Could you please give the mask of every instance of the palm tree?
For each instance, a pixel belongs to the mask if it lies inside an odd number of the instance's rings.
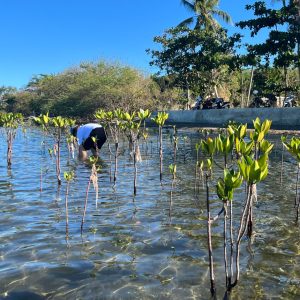
[[[220,25],[214,17],[219,17],[228,23],[232,23],[231,18],[227,13],[223,11],[218,8],[219,0],[181,0],[181,3],[194,15],[188,18],[180,23],[177,27],[182,27],[194,25],[194,30],[205,30],[215,32],[222,27]],[[190,92],[188,80],[187,82],[188,101],[190,104]],[[218,93],[216,85],[214,87],[216,97],[218,97]],[[212,70],[212,77],[214,77],[215,70]]]
[[[232,23],[230,15],[223,11],[218,8],[219,0],[181,0],[181,3],[190,11],[195,15],[188,18],[179,24],[178,27],[183,26],[189,26],[195,23],[195,29],[203,27],[207,29],[214,29],[220,27],[220,24],[216,21],[215,16],[220,18],[227,23]]]

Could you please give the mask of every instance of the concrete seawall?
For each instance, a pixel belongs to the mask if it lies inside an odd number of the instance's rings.
[[[300,107],[296,107],[292,108],[248,108],[224,109],[202,110],[188,110],[168,111],[169,115],[169,118],[166,123],[170,125],[185,126],[214,127],[222,127],[229,121],[235,121],[241,123],[247,123],[250,129],[252,126],[252,120],[258,117],[262,120],[268,119],[272,120],[272,129],[293,130],[300,130]]]

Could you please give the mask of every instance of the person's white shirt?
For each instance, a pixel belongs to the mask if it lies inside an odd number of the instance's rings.
[[[78,130],[77,131],[77,135],[78,145],[82,145],[86,139],[90,136],[91,131],[96,128],[102,127],[101,125],[94,123],[90,123],[83,125],[79,126]]]

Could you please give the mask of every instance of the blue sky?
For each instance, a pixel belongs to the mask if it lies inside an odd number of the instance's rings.
[[[149,65],[150,58],[145,51],[148,47],[152,49],[158,47],[153,42],[153,37],[162,34],[165,29],[175,26],[190,15],[179,0],[116,0],[112,1],[95,0],[0,0],[1,9],[0,28],[0,85],[22,87],[27,83],[33,75],[40,74],[58,73],[69,67],[75,66],[84,61],[96,61],[102,59],[109,61],[117,61],[135,67],[148,73],[155,72]],[[247,19],[251,14],[245,10],[245,4],[255,2],[250,0],[220,0],[220,8],[231,15],[234,22]],[[232,26],[230,32],[237,31]]]

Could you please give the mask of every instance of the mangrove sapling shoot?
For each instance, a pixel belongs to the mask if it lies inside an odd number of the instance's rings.
[[[253,190],[253,186],[259,182],[265,179],[268,173],[268,153],[267,151],[257,160],[250,158],[252,157],[246,156],[242,157],[238,163],[240,172],[243,178],[247,183],[247,189],[246,198],[242,214],[240,220],[237,238],[236,240],[235,267],[236,272],[234,281],[230,278],[227,290],[229,291],[239,282],[240,274],[239,262],[240,252],[240,244],[243,236],[244,236],[246,229],[248,229],[248,234],[252,235],[253,225],[253,220],[249,220],[252,218],[252,212]]]
[[[68,226],[69,222],[68,213],[68,199],[69,193],[70,181],[73,180],[74,176],[74,172],[70,171],[71,172],[64,172],[64,177],[67,182],[65,198],[65,205],[66,223],[66,239],[68,239]]]
[[[263,157],[271,151],[274,145],[270,143],[264,139],[270,128],[272,123],[273,122],[269,120],[265,120],[262,124],[259,118],[256,118],[253,122],[254,127],[254,131],[250,133],[250,138],[254,144],[254,155],[255,161],[259,161],[261,157]],[[257,197],[256,182],[250,184],[252,198],[251,196],[250,201],[249,216],[248,220],[249,224],[247,225],[248,231],[248,237],[252,237],[253,227],[253,198],[257,201]],[[263,158],[262,163],[263,164],[265,163]],[[266,171],[267,173],[267,168]]]
[[[109,155],[110,167],[110,172],[109,170],[110,178],[110,182],[112,182],[112,153],[110,143],[108,142]]]
[[[169,166],[169,170],[172,176],[171,190],[170,193],[169,210],[169,222],[171,225],[172,214],[172,210],[173,196],[173,192],[176,178],[176,174],[177,168],[176,164],[172,164],[170,165]]]
[[[44,131],[48,131],[49,129],[48,125],[49,126],[50,124],[54,125],[57,129],[56,135],[56,142],[53,148],[53,152],[56,158],[56,173],[59,187],[61,185],[60,170],[60,146],[61,134],[61,130],[63,127],[73,123],[75,122],[70,122],[65,119],[61,117],[56,117],[52,119],[49,117],[49,113],[47,113],[47,114],[36,117],[33,119],[35,123],[41,126]]]
[[[92,164],[92,174],[91,172],[93,186],[95,191],[96,199],[96,209],[97,207],[99,194],[98,177],[98,171],[99,167],[96,165],[98,161],[99,155],[98,157],[98,152],[99,150],[97,145],[97,141],[95,137],[92,137],[92,139],[94,143],[96,151],[95,151],[93,156],[91,160],[90,161]]]
[[[159,145],[160,145],[159,149],[160,165],[160,181],[162,182],[163,166],[163,154],[162,141],[163,143],[162,138],[162,128],[160,125],[159,130]]]
[[[95,114],[95,117],[101,121],[104,125],[105,128],[109,128],[110,133],[110,137],[111,137],[115,146],[114,149],[114,176],[113,174],[114,187],[116,184],[118,171],[118,167],[119,145],[119,140],[120,132],[122,124],[121,123],[123,115],[124,112],[120,109],[115,109],[114,111],[110,111],[106,112],[102,110],[98,110]],[[109,148],[111,154],[112,153],[111,149],[109,144]]]
[[[133,150],[134,167],[134,196],[136,196],[137,192],[137,162],[136,164],[137,160],[137,151],[136,147],[137,149],[136,140],[133,144],[134,149]]]
[[[227,286],[231,286],[232,281],[233,277],[233,267],[234,261],[233,263],[234,255],[233,257],[234,246],[233,229],[233,201],[230,201],[230,205],[229,203],[230,209],[229,221],[230,225],[229,224],[230,228],[230,254],[229,271],[229,275],[228,282]]]
[[[228,155],[232,152],[234,144],[234,134],[226,135],[222,135],[218,134],[220,135],[216,138],[216,147],[218,152],[224,155],[224,166],[225,170],[228,166],[227,163],[227,159]]]
[[[4,127],[5,133],[6,133],[7,143],[7,165],[10,169],[12,162],[13,142],[16,136],[16,131],[19,126],[23,121],[23,115],[19,113],[14,113],[8,112],[10,113],[0,113],[0,127]]]
[[[292,137],[289,143],[285,140],[284,139],[283,144],[285,147],[292,155],[296,160],[297,162],[297,173],[296,186],[295,197],[294,206],[296,209],[296,223],[300,222],[299,221],[300,198],[300,194],[298,190],[299,188],[299,184],[300,160],[300,138]]]
[[[96,205],[97,207],[98,191],[98,181],[97,168],[96,164],[98,160],[98,157],[91,156],[90,158],[89,156],[89,162],[91,165],[91,173],[89,177],[88,184],[86,189],[86,193],[85,198],[84,207],[81,224],[81,235],[83,232],[83,227],[85,219],[87,207],[88,197],[89,192],[91,183],[92,183],[96,192]]]
[[[118,164],[119,148],[119,143],[118,138],[115,138],[115,144],[114,161],[115,163],[114,164],[115,168],[114,166],[114,175],[113,177],[114,185],[116,185],[118,169]]]
[[[214,162],[216,164],[213,158],[214,155],[217,150],[216,140],[209,137],[205,140],[201,140],[201,147],[204,154],[208,155],[211,161],[211,163]],[[210,171],[212,177],[212,168]],[[218,165],[220,168],[222,167]]]
[[[205,189],[204,176],[203,170],[204,164],[203,160],[199,161],[199,150],[201,146],[201,142],[200,142],[196,144],[196,149],[197,161],[195,167],[195,185],[194,187],[195,195],[198,195],[201,183],[202,181],[202,186],[203,190]]]
[[[227,288],[229,280],[228,266],[227,249],[227,213],[228,201],[223,201],[224,218],[223,219],[223,238],[224,260],[225,278],[225,285]]]
[[[61,171],[61,166],[60,168],[61,162],[61,140],[63,131],[67,128],[75,124],[75,121],[71,119],[61,117],[60,115],[49,120],[49,123],[53,125],[55,129],[54,135],[56,140],[54,148],[55,149],[54,153],[56,158],[56,172],[58,184],[60,187],[61,183],[61,175],[60,177]]]
[[[162,129],[165,122],[168,118],[168,113],[164,112],[158,112],[158,113],[154,118],[150,118],[159,126],[159,147],[160,165],[160,182],[162,183],[163,165],[163,146]]]
[[[284,142],[285,142],[287,137],[285,136],[281,136],[282,147],[281,158],[281,163],[280,178],[280,183],[282,186],[283,180],[283,173],[284,157],[284,148],[285,150]]]
[[[212,296],[215,296],[216,292],[215,281],[214,269],[213,254],[212,244],[211,229],[211,224],[212,224],[210,208],[209,195],[209,179],[211,175],[207,172],[205,175],[206,194],[206,198],[207,218],[207,236],[208,252],[209,260],[210,280],[210,291]],[[211,163],[212,162],[208,163],[211,167]]]
[[[147,158],[148,146],[147,140],[148,138],[148,131],[146,127],[146,119],[149,119],[151,115],[151,113],[148,109],[146,110],[140,109],[138,113],[137,114],[141,124],[142,122],[143,124],[142,135],[144,139],[146,146],[146,156]]]
[[[232,269],[233,251],[233,238],[232,234],[233,230],[232,225],[232,205],[234,190],[241,186],[243,180],[239,172],[235,172],[233,169],[229,171],[226,167],[224,170],[224,178],[219,179],[216,188],[218,197],[223,203],[223,207],[222,209],[224,217],[223,225],[224,255],[224,263],[226,283],[226,288],[228,287],[231,281],[232,273],[233,273]],[[227,214],[228,216],[227,210],[229,202],[231,202],[230,238],[231,242],[230,249],[230,261],[229,265],[231,270],[228,270],[228,266],[227,243]]]
[[[196,194],[197,188],[198,176],[199,170],[198,172],[199,166],[199,151],[201,144],[202,143],[196,143],[195,147],[196,149],[196,158],[195,173],[195,178],[194,191]],[[200,174],[199,175],[200,177]]]
[[[132,150],[133,159],[134,167],[134,196],[136,196],[137,192],[137,161],[141,161],[140,154],[139,146],[138,142],[140,133],[140,129],[141,123],[143,119],[143,113],[140,111],[138,114],[138,120],[136,120],[136,113],[134,112],[131,114],[127,113],[129,112],[124,112],[122,116],[124,124],[124,129],[126,129],[128,133],[128,137],[132,144],[133,149]]]
[[[184,163],[186,160],[186,142],[188,138],[189,137],[185,136],[183,138],[183,150],[184,154],[183,152]]]
[[[205,173],[206,198],[207,220],[207,237],[208,253],[209,259],[210,281],[210,291],[212,296],[215,297],[216,293],[215,281],[213,261],[212,239],[211,234],[211,226],[213,221],[217,220],[217,219],[221,213],[221,211],[213,220],[211,217],[210,207],[209,192],[209,180],[212,176],[212,168],[213,156],[217,149],[215,140],[212,139],[208,137],[206,141],[202,140],[201,141],[202,151],[203,149],[204,154],[208,154],[210,158],[206,160],[207,165],[207,169]]]
[[[172,138],[173,144],[173,150],[174,154],[172,155],[174,155],[173,160],[173,164],[176,165],[177,154],[178,146],[178,138],[177,133],[176,126],[173,126],[173,134]]]
[[[249,185],[248,188],[246,200],[240,221],[240,223],[237,237],[236,242],[236,253],[235,262],[236,274],[235,281],[231,283],[228,287],[228,291],[231,291],[232,288],[238,284],[240,277],[240,266],[239,262],[240,254],[240,246],[241,240],[245,233],[249,218],[250,199],[252,198],[251,189]]]
[[[142,134],[145,144],[145,155],[147,161],[148,155],[148,136],[149,138],[148,130],[146,129],[144,130],[143,130]]]
[[[75,139],[76,139],[73,135],[69,134],[67,137],[66,142],[67,140],[68,154],[68,161],[70,161],[70,158],[74,159],[75,157],[75,144],[76,146]]]

